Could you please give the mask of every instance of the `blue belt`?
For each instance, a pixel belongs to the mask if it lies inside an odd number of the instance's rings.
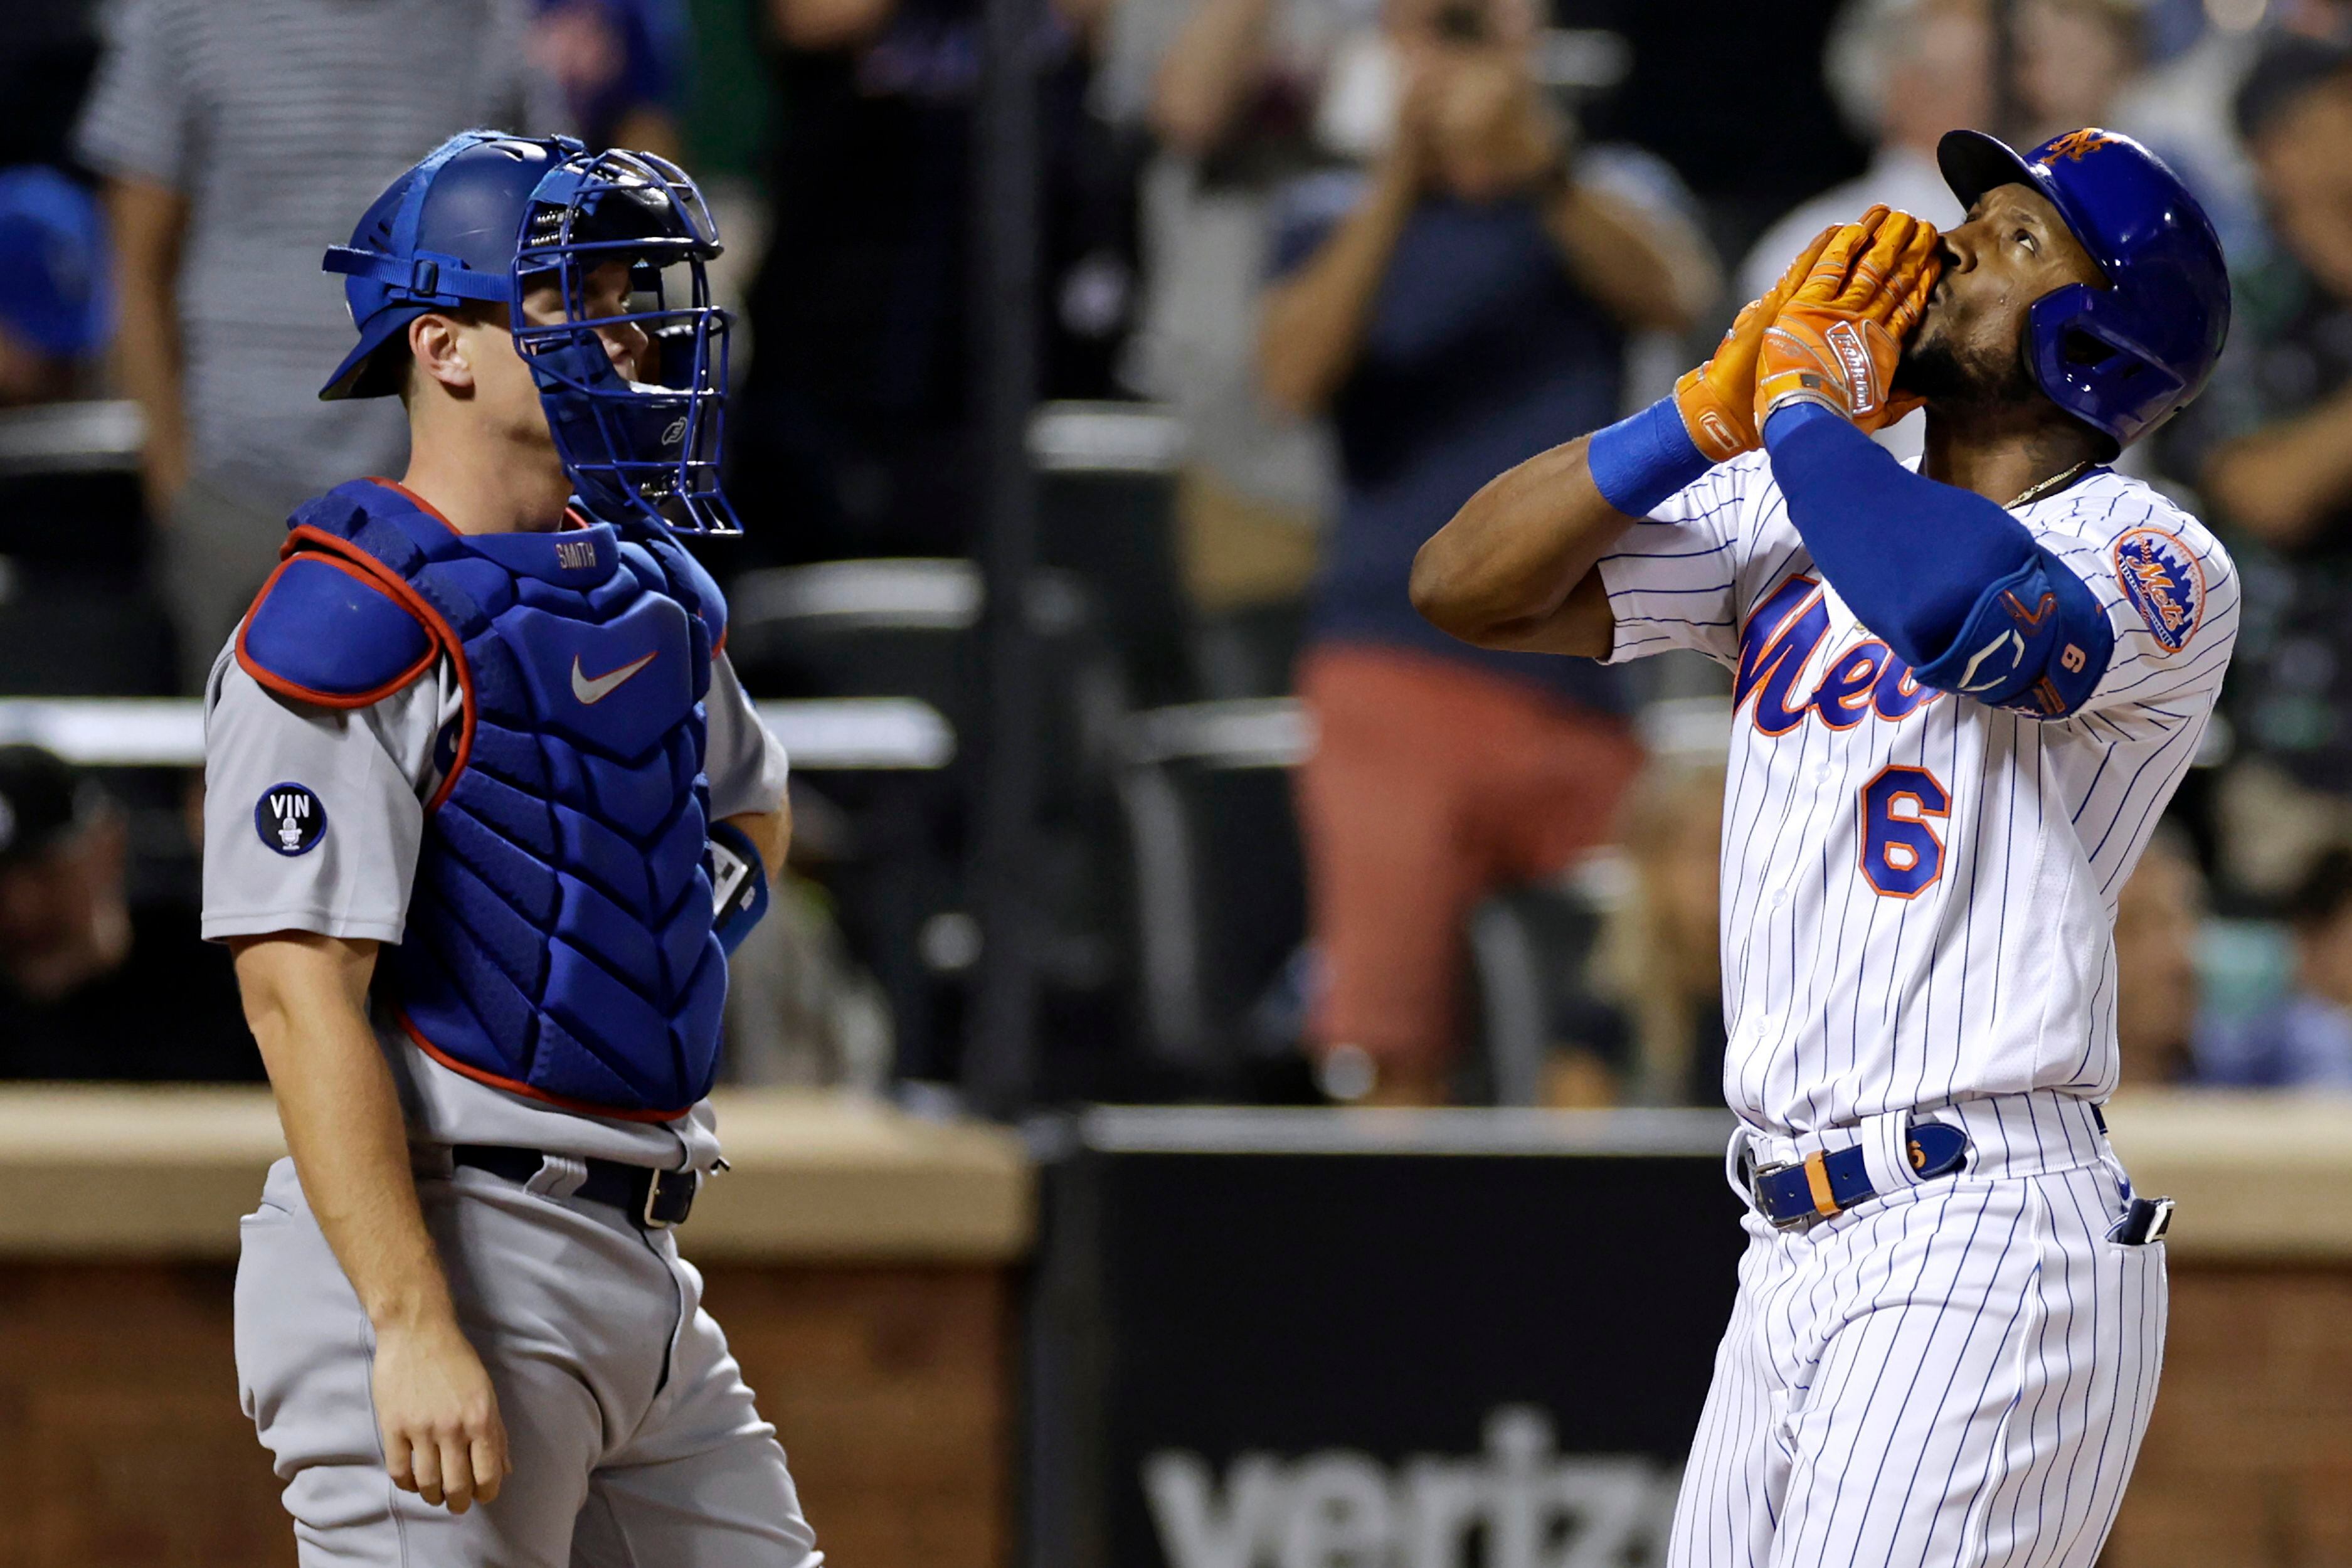
[[[1832,1152],[1814,1152],[1797,1163],[1760,1168],[1751,1176],[1750,1188],[1756,1208],[1773,1225],[1785,1228],[1846,1211],[1877,1194],[1870,1181],[1863,1149],[1859,1144]],[[1906,1154],[1920,1181],[1937,1179],[1960,1168],[1969,1145],[1961,1129],[1929,1121],[1913,1124],[1906,1139]]]

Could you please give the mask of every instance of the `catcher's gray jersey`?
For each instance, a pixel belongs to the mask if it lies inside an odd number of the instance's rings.
[[[307,706],[270,693],[238,665],[225,647],[207,685],[203,935],[213,940],[291,930],[389,943],[401,941],[424,826],[424,805],[440,783],[435,739],[462,710],[461,690],[448,658],[400,691],[361,710]],[[709,1169],[719,1150],[707,1102],[671,1124],[646,1123],[563,1110],[478,1082],[436,1063],[382,1017],[377,1029],[400,1088],[413,1142],[510,1145],[660,1167]],[[761,724],[723,653],[713,659],[706,764],[713,818],[776,809],[784,796],[788,765],[782,747]]]

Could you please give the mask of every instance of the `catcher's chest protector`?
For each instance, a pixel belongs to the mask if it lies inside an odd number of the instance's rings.
[[[624,542],[604,524],[551,534],[460,535],[394,488],[363,480],[341,487],[295,513],[287,572],[314,551],[358,568],[423,625],[431,643],[452,657],[466,694],[464,719],[443,731],[404,939],[385,955],[379,983],[418,1046],[452,1068],[515,1092],[601,1114],[656,1121],[682,1114],[708,1092],[714,1079],[726,973],[704,860],[709,805],[703,765],[706,695],[724,610],[711,581],[669,541]]]

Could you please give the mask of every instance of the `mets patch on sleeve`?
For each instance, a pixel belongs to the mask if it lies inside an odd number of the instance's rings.
[[[2124,533],[2115,543],[2113,556],[2118,584],[2160,647],[2168,653],[2177,653],[2186,647],[2197,630],[2204,606],[2205,586],[2201,564],[2179,538],[2160,529],[2147,526]]]

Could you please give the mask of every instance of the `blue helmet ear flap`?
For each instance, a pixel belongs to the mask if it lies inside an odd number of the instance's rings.
[[[2063,410],[2109,437],[2120,449],[2161,423],[2198,391],[2173,363],[2144,341],[2134,311],[2109,290],[2072,283],[2034,302],[2027,321],[2032,370],[2042,391]]]

